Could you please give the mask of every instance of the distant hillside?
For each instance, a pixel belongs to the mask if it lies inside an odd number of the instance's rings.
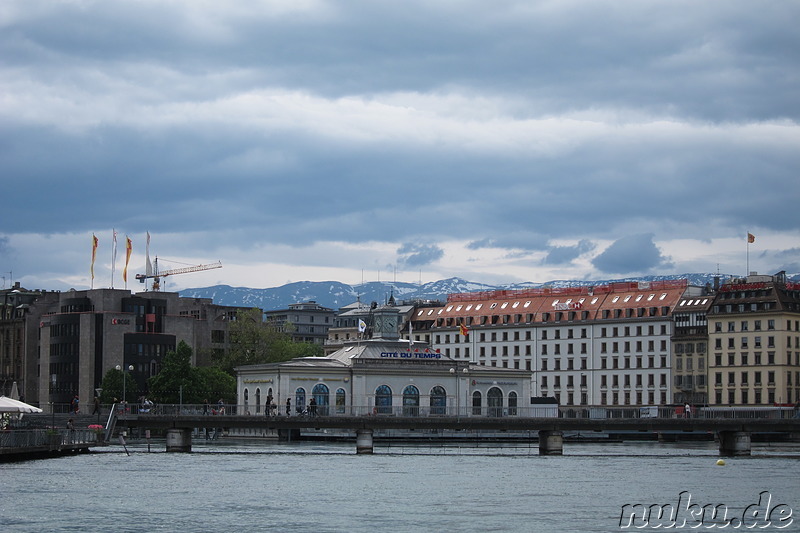
[[[653,276],[608,280],[556,280],[545,283],[523,283],[507,285],[489,285],[471,282],[458,278],[451,278],[423,284],[396,282],[372,282],[356,285],[350,285],[335,281],[323,282],[296,282],[273,288],[259,289],[221,285],[203,288],[196,288],[180,291],[180,296],[210,298],[218,305],[256,307],[266,310],[286,309],[289,304],[312,301],[335,310],[359,300],[366,303],[374,302],[383,303],[393,294],[396,300],[446,300],[448,294],[468,292],[499,290],[512,290],[547,287],[575,287],[627,281],[652,281],[688,279],[690,284],[701,286],[714,283],[715,273],[697,273],[665,276]],[[800,281],[800,273],[788,277],[795,281]],[[719,275],[723,281],[730,275]]]

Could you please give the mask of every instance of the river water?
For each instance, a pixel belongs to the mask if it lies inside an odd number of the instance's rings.
[[[564,456],[539,457],[536,445],[446,446],[376,445],[374,456],[354,454],[354,443],[195,442],[191,454],[165,454],[163,443],[127,445],[128,453],[119,445],[99,449],[97,453],[0,465],[0,531],[4,533],[76,532],[151,532],[155,531],[226,532],[278,531],[283,532],[593,532],[620,531],[622,505],[677,504],[682,492],[701,506],[724,504],[731,516],[740,516],[750,505],[759,503],[761,492],[769,491],[771,506],[795,511],[792,517],[760,531],[800,531],[800,447],[754,447],[752,457],[725,459],[725,466],[717,465],[718,455],[714,443],[619,443],[585,444],[564,443]],[[681,531],[710,529],[708,523],[691,522]]]

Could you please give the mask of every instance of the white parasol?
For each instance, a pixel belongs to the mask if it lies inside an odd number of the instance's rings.
[[[42,409],[38,408],[17,400],[4,396],[0,396],[0,413],[41,413]]]

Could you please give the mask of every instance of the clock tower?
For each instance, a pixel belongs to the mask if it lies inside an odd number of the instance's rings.
[[[373,339],[378,339],[395,341],[400,339],[399,330],[400,314],[398,309],[394,307],[384,306],[374,309],[373,313]]]

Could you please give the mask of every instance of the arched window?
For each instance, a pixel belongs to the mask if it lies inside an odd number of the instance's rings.
[[[346,411],[346,392],[343,388],[339,388],[336,392],[336,397],[335,401],[336,407],[336,414],[344,414]]]
[[[326,416],[329,414],[329,389],[325,384],[319,383],[314,386],[312,393],[312,397],[316,403],[315,414]]]
[[[408,385],[403,391],[403,416],[419,416],[419,392],[418,388],[412,385]]]
[[[256,405],[256,413],[260,413],[261,403],[261,393],[260,388],[256,388],[256,397],[255,401]],[[245,412],[248,412],[248,407],[246,403],[245,406]]]
[[[503,395],[501,390],[496,387],[492,387],[487,393],[487,398],[488,416],[498,417],[502,416],[503,402]]]
[[[480,391],[474,391],[472,397],[472,413],[475,417],[481,415],[482,403],[482,396]]]
[[[297,388],[295,392],[295,409],[297,413],[302,413],[306,408],[306,393],[305,389],[301,388]]]
[[[391,388],[386,385],[380,385],[375,392],[375,406],[377,414],[392,414],[392,393]]]
[[[517,416],[517,393],[513,391],[509,393],[508,400],[508,414],[511,416]]]
[[[430,415],[442,415],[446,414],[446,392],[444,388],[440,386],[434,386],[430,392]]]

